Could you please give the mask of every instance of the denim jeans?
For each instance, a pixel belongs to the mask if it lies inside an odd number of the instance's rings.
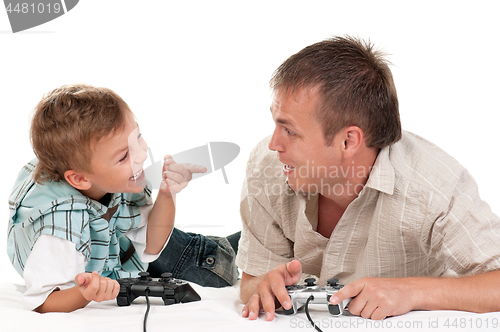
[[[239,232],[227,237],[206,236],[198,234],[184,232],[174,228],[171,235],[170,240],[158,259],[150,263],[148,271],[152,277],[158,277],[165,272],[171,272],[174,278],[180,279],[196,283],[202,286],[211,287],[222,287],[234,285],[238,278],[238,272],[235,263],[237,244],[240,235]]]

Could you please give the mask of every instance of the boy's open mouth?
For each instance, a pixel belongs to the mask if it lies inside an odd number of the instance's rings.
[[[134,181],[138,179],[143,173],[143,169],[140,170],[140,171],[131,177],[130,176],[129,180]]]

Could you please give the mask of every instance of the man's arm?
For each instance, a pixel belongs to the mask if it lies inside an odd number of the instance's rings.
[[[280,265],[265,275],[256,277],[243,272],[240,287],[240,298],[245,305],[242,311],[242,316],[252,320],[257,319],[261,306],[265,313],[266,320],[271,321],[274,317],[275,309],[281,305],[286,309],[290,309],[292,305],[287,291],[285,287],[289,285],[297,284],[300,279],[302,272],[301,264],[297,259],[288,263]]]
[[[240,298],[242,302],[246,304],[250,300],[251,296],[255,294],[256,292],[257,286],[265,277],[265,275],[259,276],[253,276],[248,274],[242,271],[242,275],[240,285]]]
[[[500,296],[500,271],[494,271],[468,277],[446,278],[419,277],[399,278],[363,278],[347,285],[330,299],[331,303],[336,304],[349,297],[354,297],[349,306],[349,310],[352,314],[377,320],[406,313],[412,310],[457,310],[481,313],[488,312],[500,311],[500,304],[497,300]]]

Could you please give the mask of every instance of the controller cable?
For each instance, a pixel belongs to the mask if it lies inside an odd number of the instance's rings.
[[[314,296],[311,294],[307,300],[305,304],[305,312],[307,317],[309,321],[318,332],[323,332],[314,322],[309,314],[308,305],[311,300],[314,300]]]
[[[147,287],[145,291],[145,295],[147,306],[147,307],[144,318],[143,327],[143,331],[146,332],[146,325],[148,316],[150,309],[150,304],[149,297],[150,289],[148,288]]]

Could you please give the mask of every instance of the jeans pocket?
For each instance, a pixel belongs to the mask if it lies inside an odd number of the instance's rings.
[[[202,262],[201,266],[211,271],[223,279],[230,285],[235,284],[238,278],[238,271],[235,262],[236,254],[228,240],[224,237],[207,236],[206,246],[200,246],[200,249],[205,247],[206,251],[203,256]],[[214,250],[215,248],[215,256],[214,254]]]

